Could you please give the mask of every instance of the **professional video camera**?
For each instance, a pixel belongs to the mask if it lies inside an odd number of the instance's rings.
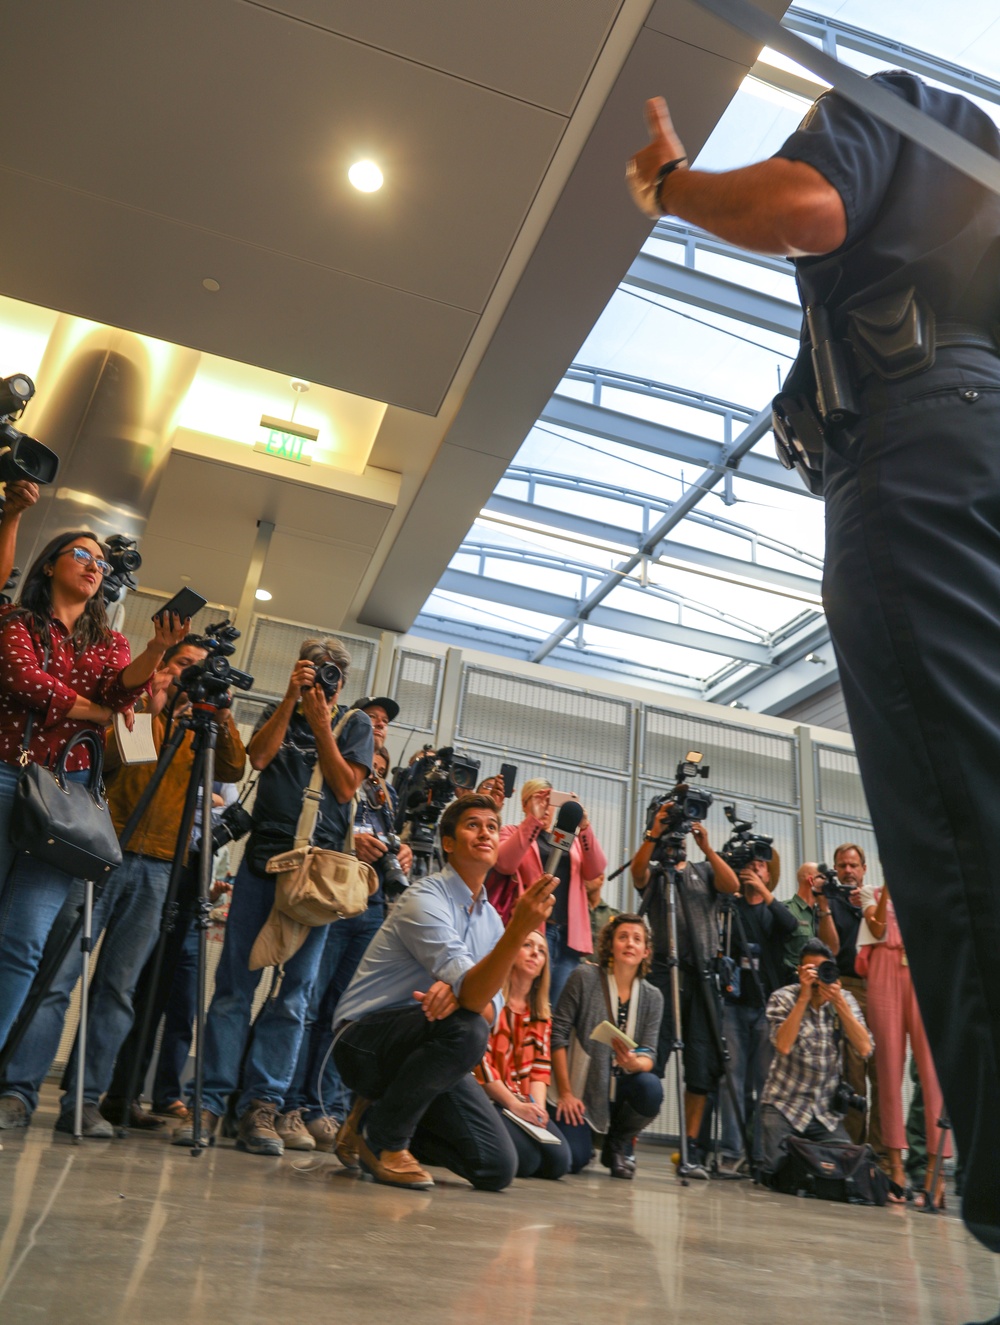
[[[720,851],[720,856],[736,874],[756,860],[768,862],[773,858],[773,837],[752,833],[753,821],[737,819],[736,804],[724,805],[724,812],[732,827],[732,834]]]
[[[111,573],[105,576],[102,588],[105,605],[109,606],[118,601],[125,589],[137,589],[137,582],[132,574],[142,566],[142,559],[137,549],[136,540],[124,534],[115,534],[104,540],[109,562],[112,568]]]
[[[248,692],[253,687],[254,678],[247,673],[232,667],[228,659],[235,651],[235,642],[242,633],[226,620],[208,626],[203,637],[198,640],[199,646],[209,651],[205,659],[184,669],[177,681],[179,689],[186,692],[192,704],[200,704],[215,708],[226,707],[226,697],[231,686]]]
[[[456,795],[474,790],[478,784],[479,762],[446,747],[436,752],[429,750],[411,766],[402,815],[406,839],[415,855],[429,855],[433,847],[436,827],[441,814],[446,806]]]
[[[674,842],[681,842],[688,834],[693,823],[703,821],[713,801],[713,794],[689,783],[698,777],[708,778],[710,767],[702,765],[703,753],[689,750],[684,759],[678,763],[673,788],[650,801],[646,814],[646,831],[648,832],[657,814],[664,805],[671,804],[664,831],[660,840],[667,839]]]
[[[7,483],[25,479],[40,485],[50,485],[57,476],[60,462],[57,454],[36,440],[13,427],[12,420],[18,419],[35,393],[34,383],[26,374],[18,373],[0,381],[0,481]]]
[[[853,885],[840,883],[834,870],[825,863],[820,863],[817,871],[824,876],[824,883],[821,890],[826,897],[839,897],[849,903],[851,894],[854,890]]]

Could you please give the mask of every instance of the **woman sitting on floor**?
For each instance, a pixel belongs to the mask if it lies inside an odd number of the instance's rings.
[[[623,912],[609,921],[599,933],[596,965],[579,965],[570,976],[553,1015],[553,1067],[558,1095],[556,1118],[573,1152],[572,1172],[577,1172],[592,1159],[592,1130],[605,1135],[600,1161],[616,1178],[631,1179],[635,1171],[633,1138],[657,1118],[663,1100],[662,1082],[653,1072],[655,1046],[663,1009],[663,994],[643,978],[651,965],[651,940],[644,920],[638,915]],[[626,1040],[614,1037],[610,1046],[590,1038],[593,1030],[607,1020],[636,1045],[631,1050]]]
[[[517,1176],[559,1179],[570,1170],[571,1155],[567,1142],[546,1112],[546,1095],[550,1079],[551,1011],[549,1001],[550,971],[546,938],[536,931],[525,939],[503,989],[504,1007],[493,1030],[486,1053],[476,1075],[497,1108],[518,1154]],[[546,1143],[520,1124],[525,1123],[545,1132],[552,1139]]]

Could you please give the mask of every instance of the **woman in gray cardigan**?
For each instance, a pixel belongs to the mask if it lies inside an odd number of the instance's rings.
[[[632,1179],[635,1169],[633,1138],[657,1117],[663,1100],[662,1082],[652,1071],[663,1002],[661,992],[643,979],[651,963],[651,939],[644,920],[636,914],[618,914],[601,930],[597,942],[597,964],[580,965],[571,973],[552,1017],[552,1062],[558,1101],[554,1114],[573,1155],[572,1172],[577,1172],[592,1159],[592,1131],[606,1134],[600,1160],[615,1178]],[[603,1021],[609,1021],[637,1044],[631,1050],[625,1040],[614,1037],[610,1046],[590,1038],[593,1030]]]

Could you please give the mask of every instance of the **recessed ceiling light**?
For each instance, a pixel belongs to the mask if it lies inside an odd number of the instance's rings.
[[[272,594],[265,589],[259,588],[255,593],[256,600],[266,602],[272,600]]]
[[[361,160],[352,165],[348,172],[348,177],[353,186],[360,191],[368,193],[376,191],[382,187],[384,181],[382,172],[374,162],[369,160]]]
[[[202,282],[203,287],[206,291],[213,292],[218,292],[221,287],[219,282],[213,278],[204,278]]]

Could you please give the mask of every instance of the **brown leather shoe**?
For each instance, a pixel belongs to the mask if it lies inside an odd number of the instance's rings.
[[[358,1136],[358,1153],[361,1166],[377,1183],[413,1190],[426,1190],[434,1187],[434,1181],[430,1174],[420,1166],[415,1157],[407,1150],[391,1151],[383,1150],[380,1156],[376,1156],[362,1136]]]
[[[359,1140],[361,1124],[365,1113],[371,1104],[371,1100],[358,1096],[350,1112],[338,1131],[334,1151],[341,1163],[347,1168],[355,1171],[359,1169]]]

